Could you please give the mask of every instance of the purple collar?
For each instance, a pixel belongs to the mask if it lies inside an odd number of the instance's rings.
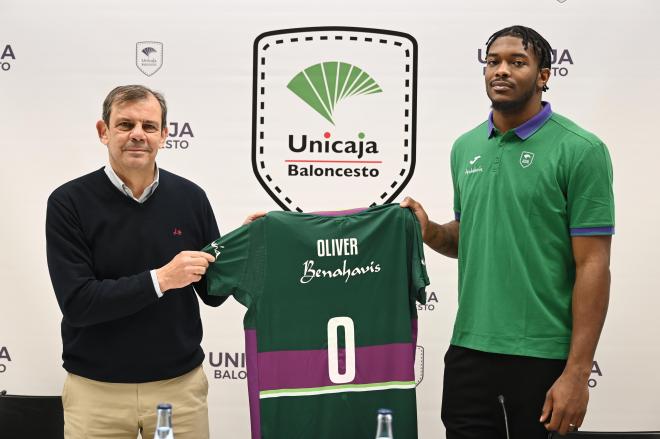
[[[543,101],[542,104],[542,110],[521,125],[513,129],[515,133],[520,139],[525,140],[537,131],[552,115],[551,103]],[[488,120],[488,135],[489,139],[493,135],[495,128],[493,121],[493,114],[491,110]]]

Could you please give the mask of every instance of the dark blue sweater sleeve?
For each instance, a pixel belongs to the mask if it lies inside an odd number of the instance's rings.
[[[205,245],[214,241],[220,237],[220,233],[218,227],[216,219],[208,198],[204,195],[202,202],[203,203],[202,212],[204,219],[204,235]],[[201,300],[207,305],[216,307],[222,304],[227,298],[227,296],[216,296],[208,294],[206,277],[204,275],[201,280],[194,284],[194,288]]]
[[[137,274],[116,279],[97,279],[94,274],[92,253],[83,233],[82,228],[74,207],[66,193],[62,191],[56,191],[48,198],[46,221],[47,262],[52,283],[64,319],[70,326],[83,327],[114,320],[133,314],[158,300],[149,271],[145,271]]]

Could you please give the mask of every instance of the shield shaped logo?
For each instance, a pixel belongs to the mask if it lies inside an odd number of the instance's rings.
[[[524,151],[521,153],[520,160],[520,164],[523,168],[527,168],[528,167],[532,164],[534,157],[534,153]]]
[[[348,27],[319,27],[281,30],[264,33],[255,39],[254,51],[252,161],[254,174],[263,188],[282,209],[300,211],[340,210],[391,202],[411,180],[415,163],[417,43],[412,36],[400,32]]]
[[[424,375],[424,348],[421,346],[416,346],[415,361],[414,367],[415,379],[415,386],[417,387],[422,382]]]
[[[147,76],[151,76],[157,72],[162,67],[163,61],[163,43],[152,41],[145,41],[136,43],[136,65],[141,72]]]

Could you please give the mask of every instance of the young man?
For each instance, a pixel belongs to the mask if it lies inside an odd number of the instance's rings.
[[[552,110],[550,104],[540,99],[550,77],[551,49],[546,40],[532,29],[514,25],[494,33],[487,42],[486,91],[493,108],[488,120],[460,137],[452,147],[451,166],[453,180],[455,220],[443,225],[431,222],[420,204],[409,197],[400,205],[412,208],[420,220],[425,242],[436,251],[459,260],[459,304],[451,344],[446,355],[442,416],[449,439],[505,437],[546,438],[548,430],[563,433],[581,427],[588,403],[588,378],[608,305],[610,278],[609,266],[611,236],[614,232],[614,211],[611,162],[605,145],[595,136]]]
[[[68,372],[63,394],[66,439],[101,437],[135,439],[140,430],[143,438],[153,438],[156,419],[156,405],[160,402],[172,403],[176,438],[209,438],[206,393],[209,385],[201,366],[204,356],[201,346],[202,329],[197,295],[208,305],[219,306],[225,298],[207,296],[206,282],[199,282],[213,257],[197,250],[220,236],[216,221],[205,192],[193,183],[157,167],[155,162],[158,151],[167,138],[166,103],[161,95],[145,87],[132,85],[114,88],[105,99],[102,118],[96,125],[101,142],[108,147],[109,162],[105,167],[71,181],[56,189],[48,199],[46,227],[48,265],[53,286],[62,313],[63,365]]]

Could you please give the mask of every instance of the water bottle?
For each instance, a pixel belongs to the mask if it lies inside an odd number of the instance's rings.
[[[154,439],[174,439],[173,429],[172,428],[172,404],[162,403],[157,405],[157,420],[155,432]]]
[[[376,439],[393,439],[392,424],[392,410],[388,409],[379,409],[377,419],[377,426]]]

